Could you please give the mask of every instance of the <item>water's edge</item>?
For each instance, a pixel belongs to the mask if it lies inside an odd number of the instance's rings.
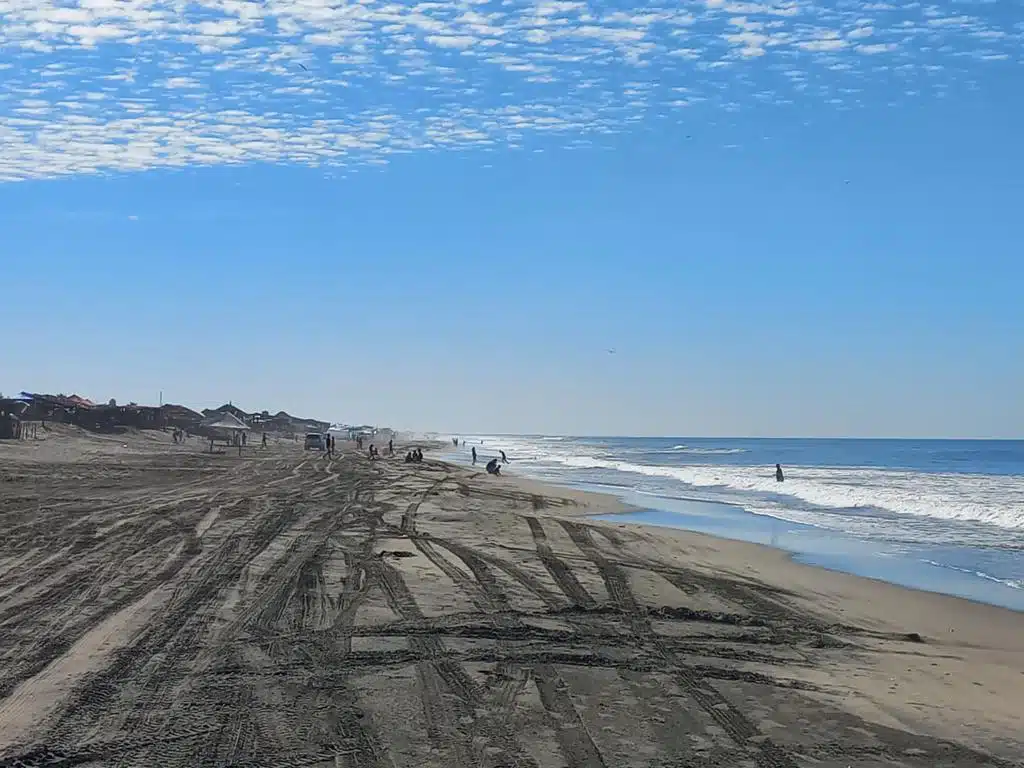
[[[891,543],[864,540],[838,532],[747,511],[741,507],[721,502],[694,499],[661,497],[638,493],[619,486],[566,482],[546,474],[542,476],[516,472],[522,477],[552,486],[600,494],[614,498],[628,507],[629,511],[594,516],[596,520],[691,531],[726,539],[769,546],[786,553],[795,562],[856,576],[874,579],[907,588],[959,597],[980,603],[1024,611],[1024,591],[985,578],[967,569],[959,570],[928,561],[909,547]],[[454,465],[467,466],[464,455],[446,452],[439,458]]]

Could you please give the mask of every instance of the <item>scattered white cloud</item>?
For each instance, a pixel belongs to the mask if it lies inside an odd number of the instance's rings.
[[[910,93],[947,94],[953,77],[972,67],[971,83],[980,79],[985,67],[1019,66],[1024,31],[993,3],[961,3],[955,9],[908,0],[863,3],[856,0],[694,0],[609,7],[593,2],[557,0],[360,0],[354,3],[323,0],[0,0],[0,181],[236,163],[381,164],[397,153],[473,147],[541,149],[537,141],[578,149],[595,139],[707,104],[728,112],[763,103],[785,105],[798,96],[844,109],[877,87],[886,103]]]

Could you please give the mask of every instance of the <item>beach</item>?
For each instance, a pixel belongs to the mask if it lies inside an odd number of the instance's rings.
[[[563,486],[612,494],[638,511],[618,520],[682,529],[784,549],[803,563],[1024,611],[1024,440],[970,440],[727,438],[663,437],[657,438],[466,435],[467,448],[445,450],[445,459],[469,466],[473,446],[484,463],[500,446],[510,456],[509,472]],[[776,481],[775,463],[784,467],[784,482]]]
[[[0,443],[0,765],[301,766],[495,768],[499,766],[844,768],[1024,766],[1024,613],[799,564],[777,549],[700,534],[596,519],[628,511],[616,498],[461,467],[431,458],[411,465],[398,458],[371,461],[340,438],[334,461],[287,441],[211,455],[195,439],[179,445],[159,430],[102,437],[61,426],[39,441]]]

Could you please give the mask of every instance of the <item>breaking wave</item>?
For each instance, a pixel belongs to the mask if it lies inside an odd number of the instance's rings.
[[[760,497],[790,497],[818,507],[841,509],[871,508],[902,515],[912,515],[959,521],[976,521],[1007,528],[1024,530],[1024,477],[911,472],[891,470],[844,468],[840,469],[799,467],[788,469],[785,483],[778,484],[771,473],[762,468],[704,465],[666,466],[642,464],[584,455],[552,456],[544,460],[579,469],[599,469],[674,480],[694,488],[729,490]]]
[[[697,455],[729,455],[746,453],[748,449],[740,448],[709,448],[693,447],[685,445],[675,445],[670,450],[671,452]]]

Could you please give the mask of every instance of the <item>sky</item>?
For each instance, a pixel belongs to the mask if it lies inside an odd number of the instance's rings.
[[[1007,0],[935,3],[840,0],[653,2],[298,0],[0,0],[0,266],[5,276],[0,392],[47,391],[142,403],[177,402],[200,408],[223,404],[423,431],[602,435],[1023,437],[1024,433],[1024,267],[1020,225],[1024,186],[1024,4]]]

